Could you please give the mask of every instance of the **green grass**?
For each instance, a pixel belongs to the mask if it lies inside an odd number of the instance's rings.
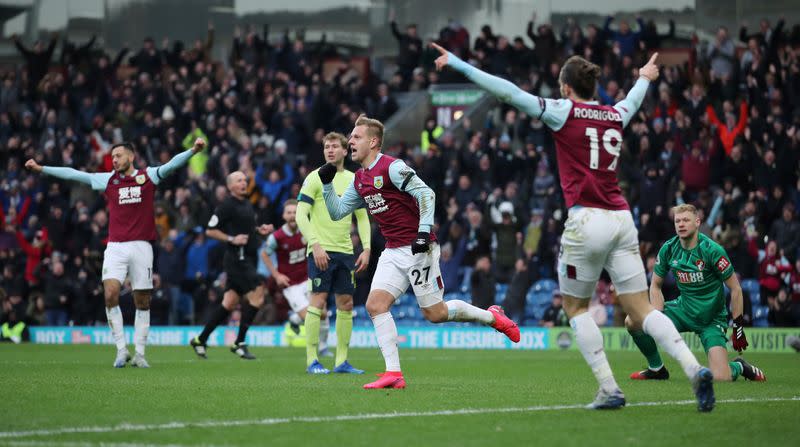
[[[601,412],[570,408],[446,415],[402,416],[332,421],[331,416],[483,409],[543,407],[585,404],[593,399],[597,384],[578,352],[463,351],[457,350],[405,350],[400,353],[409,387],[405,390],[365,391],[360,387],[384,366],[378,349],[352,350],[351,363],[370,372],[365,376],[307,376],[304,372],[304,350],[284,348],[252,348],[259,360],[248,362],[237,359],[224,348],[211,348],[209,361],[197,360],[188,347],[149,347],[150,370],[112,369],[113,346],[1,345],[0,350],[0,401],[5,409],[0,417],[0,445],[87,445],[111,443],[234,445],[451,446],[606,445],[796,445],[800,436],[800,400],[770,401],[766,399],[800,397],[800,354],[751,354],[748,359],[766,371],[767,383],[738,382],[716,384],[717,400],[754,399],[750,402],[720,402],[712,414],[698,414],[695,404],[674,403],[693,399],[689,384],[674,361],[667,363],[674,377],[666,382],[633,382],[626,376],[645,362],[637,353],[608,353],[611,363],[631,405],[621,411]],[[122,423],[143,424],[254,421],[274,418],[288,418],[278,423],[250,423],[232,427],[187,425],[140,430],[110,429]],[[55,434],[8,437],[7,433],[32,430],[58,430]],[[71,427],[100,427],[100,433],[65,433],[60,430]],[[298,417],[322,417],[320,422],[291,420]],[[672,402],[666,405],[635,406],[646,402]]]

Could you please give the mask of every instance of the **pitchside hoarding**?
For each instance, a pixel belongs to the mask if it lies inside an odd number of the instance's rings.
[[[515,349],[520,350],[577,349],[571,328],[521,328],[521,343],[513,344],[503,335],[491,329],[479,327],[463,327],[449,328],[445,326],[415,327],[400,326],[398,339],[400,348],[465,349]],[[47,344],[113,344],[109,329],[102,327],[39,327],[30,329],[32,342]],[[747,352],[795,352],[784,342],[788,335],[800,335],[800,328],[749,328],[746,333],[750,344]],[[282,327],[272,327],[254,326],[248,331],[247,342],[252,346],[298,346],[296,337]],[[201,331],[201,327],[156,326],[151,328],[148,344],[153,346],[164,345],[188,345],[190,339]],[[627,331],[621,328],[602,328],[606,351],[633,351],[637,349]],[[351,348],[377,347],[374,331],[368,327],[355,327],[352,332]],[[219,327],[208,340],[210,346],[230,345],[235,341],[237,327]],[[683,334],[692,351],[703,351],[699,338],[692,334]],[[126,329],[125,333],[128,343],[132,343],[133,329]],[[336,336],[333,331],[329,338],[331,345],[335,344]]]

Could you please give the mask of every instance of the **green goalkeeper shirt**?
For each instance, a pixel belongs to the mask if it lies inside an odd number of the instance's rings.
[[[721,312],[725,310],[726,301],[723,283],[734,273],[734,269],[726,252],[721,246],[710,238],[702,234],[698,234],[698,244],[693,248],[688,250],[683,248],[678,236],[673,237],[662,246],[657,256],[654,271],[659,276],[663,278],[671,269],[676,280],[680,295],[678,304],[688,317],[694,320],[699,324],[708,324]]]

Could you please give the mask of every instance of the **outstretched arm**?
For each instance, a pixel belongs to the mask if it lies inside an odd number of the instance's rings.
[[[323,195],[327,209],[332,220],[337,221],[348,216],[357,209],[365,206],[364,201],[356,191],[353,184],[351,183],[340,198],[336,193],[331,182],[323,185]]]
[[[37,173],[41,173],[66,180],[75,181],[89,185],[95,190],[105,190],[107,184],[113,173],[89,173],[66,167],[59,167],[41,166],[35,160],[31,159],[26,162],[25,166],[27,169]]]
[[[152,180],[154,184],[158,185],[160,181],[168,176],[177,169],[185,165],[192,156],[196,153],[202,151],[205,146],[205,141],[201,138],[197,138],[194,145],[191,149],[182,152],[175,156],[165,164],[157,167],[148,167],[147,170],[148,177]]]
[[[470,80],[497,97],[502,101],[508,103],[532,117],[540,119],[552,129],[557,130],[562,127],[572,106],[571,101],[545,99],[526,92],[507,80],[491,75],[465,62],[435,43],[431,43],[432,47],[439,51],[440,55],[435,62],[437,70],[441,70],[444,66],[448,66],[461,73]]]
[[[614,107],[622,116],[623,122],[623,127],[627,126],[632,118],[638,111],[643,101],[650,83],[658,79],[659,73],[656,63],[658,53],[654,53],[646,64],[638,70],[640,77],[628,93],[625,99],[616,104]]]

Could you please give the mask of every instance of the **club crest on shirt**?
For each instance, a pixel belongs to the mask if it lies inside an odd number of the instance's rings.
[[[135,178],[136,183],[140,185],[144,184],[146,179],[146,178],[144,174],[140,175],[137,175]]]
[[[703,260],[699,259],[695,261],[695,265],[696,265],[699,271],[703,271],[704,267],[704,263]]]
[[[381,189],[384,184],[383,177],[384,176],[376,176],[375,175],[373,184],[376,189]]]

